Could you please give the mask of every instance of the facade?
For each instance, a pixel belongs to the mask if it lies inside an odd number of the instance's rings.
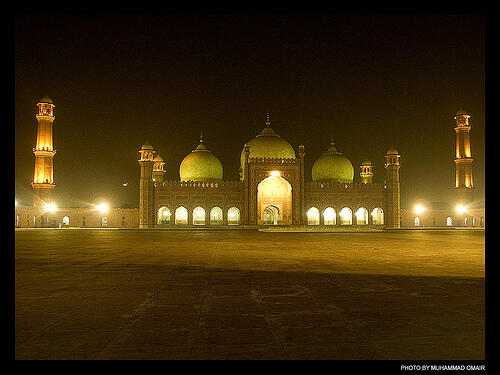
[[[408,228],[423,228],[449,227],[485,228],[485,208],[470,208],[465,212],[457,212],[456,208],[450,207],[447,209],[434,209],[432,207],[421,212],[416,212],[415,209],[403,209],[401,227]]]
[[[43,207],[25,206],[16,206],[15,226],[19,228],[138,228],[138,208],[131,209],[111,208],[104,212],[94,207],[78,208],[57,208],[53,211],[47,209]]]
[[[359,182],[354,182],[354,169],[350,160],[337,150],[332,139],[329,147],[314,163],[312,169],[312,181],[305,181],[304,173],[305,147],[301,144],[296,150],[272,129],[268,113],[264,128],[255,138],[244,144],[240,157],[239,181],[224,181],[222,163],[207,147],[202,137],[194,150],[184,158],[180,166],[178,180],[165,180],[165,162],[150,143],[146,142],[141,148],[138,162],[140,170],[139,208],[130,209],[90,207],[84,208],[59,208],[54,205],[53,192],[55,187],[53,158],[56,152],[53,145],[54,102],[46,96],[38,102],[36,145],[33,149],[35,160],[33,183],[33,206],[15,206],[15,226],[26,228],[64,228],[68,227],[89,228],[251,228],[275,226],[302,227],[332,229],[349,226],[391,229],[417,227],[484,227],[484,208],[472,208],[473,183],[472,179],[469,114],[459,110],[455,118],[456,148],[455,162],[456,168],[455,192],[461,209],[428,209],[424,212],[400,208],[400,155],[392,145],[385,155],[385,174],[383,182],[374,182],[373,164],[366,158],[359,166]]]
[[[194,228],[201,227],[252,228],[271,225],[288,226],[317,226],[324,227],[354,226],[400,228],[400,188],[399,177],[400,155],[392,146],[386,156],[386,171],[384,183],[373,182],[373,168],[370,161],[365,160],[360,167],[360,182],[354,182],[354,169],[350,161],[337,150],[331,140],[329,149],[313,164],[312,181],[304,181],[304,167],[305,149],[302,144],[296,150],[272,129],[268,114],[264,129],[256,137],[245,144],[241,152],[240,181],[222,181],[222,164],[200,139],[199,145],[182,161],[179,173],[180,180],[164,181],[164,163],[150,143],[146,142],[139,151],[140,183],[139,228]]]

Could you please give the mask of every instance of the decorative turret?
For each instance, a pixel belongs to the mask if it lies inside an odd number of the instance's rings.
[[[388,228],[400,228],[400,177],[399,173],[400,165],[400,156],[397,150],[392,146],[387,152],[385,158],[386,180],[386,217],[385,226]]]
[[[152,175],[153,181],[158,182],[163,182],[164,180],[165,171],[164,167],[165,163],[160,155],[156,155],[154,159],[153,170]]]
[[[368,183],[372,183],[373,175],[373,167],[371,162],[367,159],[365,159],[360,166],[360,175],[362,182],[362,183],[366,184]]]
[[[456,125],[454,129],[456,134],[456,150],[455,154],[456,176],[455,188],[459,203],[464,204],[471,203],[473,198],[473,189],[472,166],[473,159],[471,156],[470,133],[471,126],[470,126],[469,121],[470,115],[465,110],[459,110],[454,117],[456,121]]]
[[[38,109],[36,116],[38,123],[36,145],[33,149],[35,156],[35,161],[34,176],[32,184],[34,195],[33,203],[35,207],[43,207],[48,204],[52,203],[52,195],[55,185],[53,171],[53,158],[56,152],[53,147],[53,122],[55,118],[54,113],[55,106],[53,100],[46,96],[37,103]]]
[[[142,161],[153,161],[154,159],[154,154],[155,152],[152,145],[148,142],[150,141],[145,141],[147,142],[143,145],[142,146],[140,151],[139,151],[141,159],[140,157],[141,162]]]

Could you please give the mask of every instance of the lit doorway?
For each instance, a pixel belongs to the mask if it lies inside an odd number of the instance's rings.
[[[266,225],[277,225],[279,220],[279,209],[275,206],[271,205],[266,207],[265,208],[263,214],[263,224]]]
[[[274,225],[292,225],[292,186],[287,180],[276,174],[274,174],[260,181],[257,187],[257,224]]]

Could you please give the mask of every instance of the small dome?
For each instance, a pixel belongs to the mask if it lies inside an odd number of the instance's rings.
[[[276,134],[274,130],[270,126],[269,115],[266,122],[266,127],[261,132],[261,133],[247,143],[250,147],[250,151],[249,158],[284,158],[295,159],[296,155],[292,146],[283,138]],[[245,154],[243,149],[240,156],[241,167],[242,171],[244,170]]]
[[[51,98],[47,96],[45,96],[39,100],[39,103],[46,103],[53,104],[53,102]]]
[[[163,159],[158,153],[154,158],[153,160],[156,162],[163,162]]]
[[[462,109],[459,109],[456,114],[456,116],[463,115],[471,115],[468,112]]]
[[[181,181],[204,181],[221,180],[223,176],[223,168],[220,161],[211,151],[207,149],[203,142],[203,139],[200,139],[200,142],[196,149],[186,156],[181,163],[179,170],[179,173]]]
[[[398,151],[393,147],[395,146],[391,146],[389,150],[388,150],[386,154],[389,155],[399,155]]]
[[[332,141],[329,148],[325,153],[316,160],[312,168],[312,177],[313,181],[338,182],[345,183],[349,183],[353,182],[354,174],[354,169],[350,161],[339,152],[335,148]]]
[[[362,162],[361,166],[370,166],[373,164],[367,159],[366,159]]]
[[[142,145],[141,150],[154,150],[152,145],[151,145],[149,141],[146,141],[146,143]]]

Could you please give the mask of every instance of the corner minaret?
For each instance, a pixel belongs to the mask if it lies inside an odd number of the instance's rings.
[[[400,228],[400,176],[399,172],[400,166],[400,156],[397,150],[392,146],[387,152],[385,157],[386,181],[386,212],[385,227],[390,228]]]
[[[47,204],[52,203],[53,199],[53,190],[55,186],[53,171],[53,158],[56,152],[53,147],[53,130],[52,126],[55,118],[53,110],[55,106],[49,97],[45,96],[37,103],[38,108],[38,112],[36,116],[38,123],[36,145],[33,149],[35,156],[35,161],[34,176],[32,184],[33,190],[33,205],[36,207],[43,207]]]
[[[155,152],[152,145],[147,141],[141,148],[140,152],[140,158],[138,161],[141,170],[140,183],[139,190],[140,188],[139,207],[139,228],[150,228],[154,227],[155,218],[154,207],[154,196],[153,173],[153,166],[155,163],[154,156]]]
[[[464,204],[471,203],[473,198],[472,162],[470,140],[470,131],[471,127],[469,123],[470,114],[463,110],[459,110],[454,117],[456,121],[456,125],[454,129],[456,134],[456,147],[455,156],[456,176],[455,189],[457,197],[460,203]]]

